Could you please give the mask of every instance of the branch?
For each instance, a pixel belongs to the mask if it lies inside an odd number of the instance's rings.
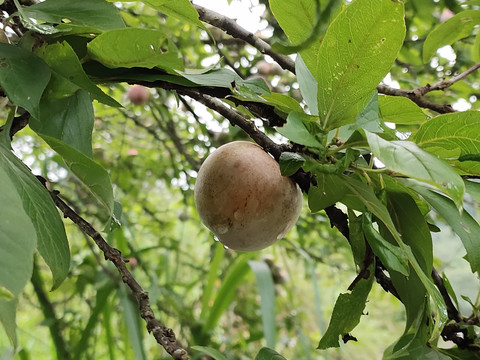
[[[479,68],[480,68],[480,63],[477,63],[462,73],[451,78],[449,80],[443,79],[432,85],[427,84],[423,87],[419,89],[423,95],[431,91],[439,90],[443,90],[451,86],[455,83],[465,78]]]
[[[294,61],[287,56],[278,54],[274,52],[269,44],[245,29],[239,26],[235,21],[216,12],[194,4],[194,6],[198,13],[201,20],[211,25],[223,30],[228,34],[234,37],[242,40],[253,46],[263,54],[266,54],[272,57],[282,68],[295,74],[295,66]]]
[[[458,322],[462,321],[462,316],[461,318],[460,313],[453,303],[447,291],[442,278],[435,268],[433,268],[431,275],[435,285],[436,285],[440,292],[446,305],[447,309],[448,318]]]
[[[228,107],[218,100],[211,96],[203,94],[193,90],[185,89],[181,92],[190,97],[223,116],[230,121],[231,125],[238,126],[243,130],[258,144],[268,152],[274,156],[274,158],[278,160],[282,152],[286,150],[286,146],[277,144],[264,133],[257,128],[254,122],[244,117],[241,113],[234,109]]]
[[[243,101],[231,96],[233,92],[228,88],[223,87],[203,86],[194,87],[190,86],[185,86],[161,80],[157,80],[152,82],[148,81],[134,81],[118,78],[115,81],[125,81],[131,84],[137,84],[153,88],[159,88],[176,91],[179,95],[186,95],[193,98],[190,94],[196,93],[209,96],[215,98],[227,98],[237,106],[241,105],[245,107],[253,114],[259,118],[268,119],[269,125],[272,126],[283,126],[286,122],[284,118],[277,114],[274,106],[263,103],[251,101]]]
[[[442,114],[447,113],[456,112],[449,104],[443,105],[434,103],[428,100],[424,97],[428,92],[435,91],[444,90],[460,80],[462,80],[480,68],[480,64],[479,62],[462,73],[449,79],[443,79],[432,85],[428,84],[418,88],[410,90],[398,89],[392,88],[384,84],[377,85],[377,90],[381,93],[387,95],[400,96],[407,97],[421,107],[430,109]]]
[[[378,284],[387,292],[389,292],[394,296],[401,301],[400,297],[392,282],[391,278],[386,275],[384,271],[383,265],[380,260],[376,257],[375,272],[375,277]]]
[[[122,281],[130,288],[137,300],[140,312],[140,316],[145,320],[148,332],[152,334],[159,344],[176,360],[188,360],[189,358],[187,351],[177,344],[175,333],[169,328],[155,318],[154,313],[150,305],[148,293],[141,287],[127,268],[124,260],[119,250],[110,246],[103,238],[93,227],[92,225],[85,220],[79,215],[59,197],[58,191],[54,191],[48,190],[55,204],[62,212],[65,218],[70,218],[80,229],[84,233],[93,239],[96,244],[103,252],[106,260],[110,260],[115,266],[122,277]]]
[[[396,96],[400,96],[408,98],[421,107],[430,109],[439,113],[442,114],[456,112],[449,104],[443,105],[434,103],[426,99],[422,93],[421,88],[412,90],[398,89],[392,88],[384,84],[377,85],[378,92],[382,94]]]

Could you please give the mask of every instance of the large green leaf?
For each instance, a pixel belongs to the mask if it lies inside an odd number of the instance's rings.
[[[480,114],[476,111],[466,111],[436,116],[421,126],[415,135],[413,140],[421,147],[445,159],[455,159],[470,154],[480,154]],[[467,173],[476,175],[480,174],[480,162],[476,161],[455,161],[454,166]]]
[[[362,279],[358,282],[350,293],[344,293],[339,295],[335,304],[328,329],[320,341],[318,347],[320,349],[324,349],[332,347],[339,347],[339,337],[347,334],[355,328],[359,322],[364,310],[366,301],[372,287],[374,276],[374,265],[372,264],[368,269],[370,276],[366,279]]]
[[[423,59],[424,63],[428,62],[435,53],[437,49],[446,45],[449,45],[458,40],[469,36],[473,33],[474,27],[480,23],[480,10],[466,10],[459,13],[438,26],[428,34],[423,46]]]
[[[91,41],[87,46],[88,52],[92,59],[96,60],[108,67],[122,67],[126,68],[139,67],[152,68],[157,67],[168,70],[175,69],[183,69],[183,61],[179,53],[173,43],[168,40],[162,31],[138,28],[125,28],[104,32]]]
[[[287,118],[287,122],[284,126],[276,128],[277,132],[286,137],[290,140],[296,143],[307,146],[322,148],[323,146],[315,136],[310,133],[302,120],[303,119],[309,120],[311,118],[309,116],[303,113],[295,112],[291,112]]]
[[[375,157],[385,164],[386,168],[396,172],[427,183],[435,187],[452,198],[460,208],[462,203],[465,187],[462,179],[452,167],[442,160],[418,147],[415,143],[408,141],[387,141],[372,133],[366,132],[367,139],[371,149]]]
[[[403,192],[389,191],[392,187],[387,181],[387,197],[388,209],[396,228],[402,236],[402,241],[408,246],[422,270],[426,274],[431,274],[433,263],[433,248],[430,232],[424,217],[409,194]],[[395,269],[389,269],[390,276],[395,287],[401,298],[406,310],[406,330],[410,329],[418,317],[423,313],[425,306],[425,296],[427,291],[420,278],[417,273],[411,270],[409,276],[393,271]],[[385,238],[395,241],[389,232],[380,225],[380,231]]]
[[[339,176],[334,174],[317,174],[316,177],[317,185],[310,187],[308,194],[308,204],[311,211],[316,212],[324,209],[329,206],[334,204],[343,198],[347,190],[345,186],[339,180]]]
[[[447,319],[447,312],[441,294],[430,279],[430,271],[427,273],[417,259],[410,246],[406,245],[403,241],[401,235],[397,229],[386,207],[376,196],[372,188],[364,183],[351,177],[343,176],[339,178],[349,190],[349,194],[347,193],[342,200],[348,207],[356,210],[363,211],[366,209],[376,216],[376,218],[382,222],[397,244],[407,256],[410,265],[420,280],[427,293],[429,294],[435,306],[433,310],[435,322],[435,327],[431,335],[431,339],[439,336],[440,331]],[[360,203],[363,206],[359,207]]]
[[[317,99],[318,85],[315,79],[308,68],[300,55],[298,55],[295,63],[295,67],[297,78],[299,85],[300,91],[304,100],[308,107],[308,109],[312,115],[318,115],[318,108]]]
[[[465,357],[460,357],[456,358],[445,355],[437,349],[430,345],[428,345],[420,339],[413,339],[410,341],[406,343],[408,344],[399,343],[404,346],[397,344],[398,348],[397,351],[393,351],[393,353],[389,352],[393,350],[388,349],[385,353],[383,359],[386,360],[408,360],[417,359],[440,360],[449,360],[456,359],[469,360],[468,355]],[[408,338],[412,336],[411,334],[404,336]],[[403,339],[399,340],[402,341]]]
[[[467,260],[470,264],[472,272],[480,272],[480,247],[478,241],[480,237],[480,226],[474,218],[465,210],[460,213],[456,205],[448,198],[411,182],[406,182],[407,185],[412,187],[416,191],[441,215],[460,238],[467,252]]]
[[[0,43],[0,84],[3,89],[10,100],[14,104],[24,108],[34,116],[38,116],[40,99],[51,77],[51,71],[44,61],[33,54],[17,46]]]
[[[308,35],[315,24],[316,9],[315,0],[292,0],[288,1],[280,0],[269,0],[270,8],[278,22],[289,39],[294,45],[302,42],[307,39]],[[317,61],[317,55],[320,44],[319,42],[314,44],[308,49],[301,52],[302,58],[306,65],[310,69],[314,69]]]
[[[275,290],[271,270],[265,261],[256,261],[252,260],[248,262],[250,267],[254,273],[257,281],[257,288],[260,295],[260,309],[261,313],[265,339],[268,347],[274,348],[276,341],[275,298]]]
[[[365,106],[371,97],[371,93],[388,72],[394,61],[403,43],[405,32],[405,28],[403,16],[403,5],[400,1],[382,0],[356,0],[349,5],[332,22],[320,46],[317,59],[317,66],[311,70],[318,83],[318,109],[322,126],[328,130],[353,122],[356,116]]]
[[[301,155],[297,153],[287,152],[282,152],[280,156],[279,161],[280,169],[282,176],[291,176],[297,172],[301,168],[302,164],[306,161]]]
[[[33,267],[33,256],[36,249],[37,241],[37,235],[33,224],[29,216],[24,208],[24,202],[19,192],[25,197],[30,196],[25,190],[12,179],[12,170],[9,162],[3,155],[3,151],[0,150],[0,184],[2,184],[2,188],[0,192],[0,201],[2,205],[0,209],[0,247],[2,250],[2,255],[0,258],[0,287],[4,288],[3,293],[10,292],[10,296],[3,295],[3,300],[10,300],[14,297],[18,296],[26,284],[30,279]]]
[[[65,19],[69,20],[71,24],[85,26],[102,31],[126,27],[123,20],[114,5],[102,0],[84,0],[80,1],[62,0],[47,0],[27,7],[23,9],[24,15],[30,18],[56,24],[61,24]]]
[[[14,184],[9,193],[16,192],[21,198],[27,217],[22,217],[20,212],[16,215],[25,225],[20,227],[24,233],[16,239],[17,243],[21,246],[25,246],[26,252],[35,245],[41,255],[51,270],[53,277],[53,282],[52,289],[56,288],[61,284],[68,274],[70,263],[70,254],[68,242],[63,223],[55,206],[48,192],[24,164],[8,149],[0,145],[0,165],[3,172],[10,180]],[[36,235],[36,242],[30,243],[35,237],[31,236],[27,219],[29,218],[34,227]],[[23,262],[19,262],[20,266],[25,266],[31,275],[31,267],[27,264]],[[9,202],[1,202],[6,204]],[[11,269],[15,269],[14,265]]]
[[[68,167],[87,187],[106,209],[110,217],[112,215],[114,207],[114,199],[112,186],[108,172],[101,166],[97,163],[77,150],[62,141],[48,135],[40,134],[40,135],[50,146],[54,150],[62,157]]]
[[[71,96],[59,98],[53,97],[44,97],[40,104],[40,117],[31,119],[30,126],[33,130],[41,135],[46,135],[57,139],[67,144],[88,157],[92,157],[92,134],[94,119],[94,112],[90,96],[85,90],[78,90]]]
[[[371,216],[368,212],[363,215],[362,227],[366,238],[374,253],[381,261],[384,266],[390,271],[397,271],[405,276],[409,276],[409,267],[408,258],[401,248],[385,240],[374,228],[371,221]]]
[[[426,121],[426,116],[421,108],[408,98],[396,96],[389,96],[383,95],[378,97],[378,101],[383,121],[398,124],[420,124]]]
[[[199,20],[199,16],[192,4],[189,0],[177,0],[173,2],[168,0],[145,0],[144,2],[149,5],[161,12],[167,15],[177,18],[183,22],[187,22],[200,27],[207,30],[203,23]]]
[[[47,63],[51,69],[57,76],[61,77],[66,81],[70,82],[87,91],[92,95],[92,97],[107,105],[115,107],[120,107],[121,105],[116,101],[106,94],[98,87],[93,83],[85,72],[77,55],[70,45],[65,41],[61,43],[56,43],[42,47],[35,53],[42,58]]]

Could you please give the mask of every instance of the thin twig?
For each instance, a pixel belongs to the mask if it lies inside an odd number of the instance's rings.
[[[449,318],[458,322],[463,321],[459,311],[453,303],[448,293],[442,278],[435,268],[433,268],[431,275],[435,285],[436,285],[440,292],[447,308],[447,313]]]
[[[456,112],[449,104],[444,104],[444,105],[431,102],[424,97],[418,89],[409,90],[401,89],[396,89],[388,86],[384,84],[377,85],[378,92],[382,94],[394,96],[400,96],[408,98],[421,107],[424,108],[430,109],[439,113],[442,114]]]
[[[69,218],[79,227],[82,232],[91,237],[104,254],[105,258],[113,263],[122,277],[122,281],[130,288],[137,300],[140,312],[140,316],[145,320],[147,329],[154,337],[159,344],[176,360],[189,360],[188,352],[177,343],[175,333],[154,317],[154,313],[150,305],[148,293],[141,287],[127,268],[126,263],[118,249],[111,247],[95,229],[95,228],[78,214],[60,198],[58,192],[48,190],[55,204],[63,213],[65,218]]]
[[[295,74],[295,63],[287,56],[279,54],[273,51],[270,45],[266,42],[240,26],[232,19],[198,5],[194,5],[194,6],[198,13],[201,20],[224,31],[228,34],[234,37],[242,40],[253,46],[263,54],[266,54],[272,57],[282,68]]]
[[[455,83],[463,79],[480,68],[480,63],[477,63],[462,73],[453,77],[449,79],[443,79],[432,85],[427,84],[427,85],[418,89],[421,91],[422,95],[424,95],[429,92],[439,90],[443,90],[451,86]]]
[[[444,90],[460,80],[462,80],[480,68],[480,64],[479,62],[462,73],[449,79],[443,79],[437,82],[432,85],[428,84],[418,88],[409,90],[392,88],[384,84],[377,85],[377,89],[381,94],[389,95],[407,97],[421,107],[430,109],[442,114],[447,113],[456,112],[450,105],[446,104],[444,105],[431,102],[423,97],[428,93],[434,91]]]

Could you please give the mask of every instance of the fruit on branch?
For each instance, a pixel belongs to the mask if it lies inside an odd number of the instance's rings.
[[[136,105],[142,105],[144,104],[148,101],[150,94],[147,88],[143,86],[139,85],[138,85],[131,87],[128,91],[127,96],[130,101],[131,102]]]
[[[259,146],[253,143],[245,141],[236,141],[221,146],[210,155],[202,165],[198,173],[194,191],[195,204],[199,215],[202,221],[226,247],[240,251],[254,251],[263,249],[271,245],[280,239],[288,232],[298,219],[301,210],[302,200],[302,194],[297,184],[287,177],[282,176],[277,162]]]

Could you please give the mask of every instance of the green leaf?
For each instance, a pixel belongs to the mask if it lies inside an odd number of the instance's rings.
[[[442,160],[418,147],[415,143],[408,141],[387,141],[372,133],[366,132],[367,140],[373,153],[388,169],[432,185],[452,198],[460,208],[462,205],[465,188],[462,178],[458,175],[454,169]]]
[[[428,35],[423,46],[423,62],[426,64],[435,53],[437,49],[446,45],[449,45],[458,40],[466,37],[472,34],[475,26],[480,23],[480,10],[466,10],[457,14],[443,23],[439,25],[432,31]]]
[[[366,105],[364,109],[359,113],[355,120],[355,123],[348,126],[349,130],[353,132],[354,130],[363,129],[372,132],[382,132],[382,119],[380,113],[378,101],[378,94],[376,90],[375,90],[369,101]]]
[[[265,340],[268,347],[274,348],[276,341],[276,331],[275,308],[275,290],[271,270],[265,261],[258,261],[251,260],[248,263],[255,275],[257,282],[257,288],[260,295],[260,311],[262,316],[262,320]]]
[[[306,161],[304,157],[297,153],[289,152],[282,152],[279,159],[279,163],[282,176],[290,176],[294,174],[301,168],[302,164]]]
[[[454,360],[480,360],[480,355],[478,352],[474,352],[468,349],[464,349],[452,348],[450,349],[439,349],[439,352],[440,351],[448,356],[446,359],[449,360],[453,359]]]
[[[348,209],[349,236],[349,243],[351,248],[355,263],[360,269],[364,263],[366,252],[366,241],[364,233],[362,227],[363,218],[363,214],[357,216],[354,210]]]
[[[145,3],[151,6],[161,12],[167,15],[172,16],[180,20],[185,23],[189,23],[208,31],[204,25],[199,19],[199,15],[189,0],[176,0],[172,2],[168,0],[146,0]]]
[[[408,257],[409,262],[422,284],[431,298],[435,306],[433,310],[434,315],[435,327],[431,335],[432,339],[438,337],[441,330],[447,319],[447,313],[443,299],[440,293],[431,280],[429,276],[431,271],[429,269],[427,274],[422,266],[417,260],[411,248],[413,246],[408,246],[403,242],[401,234],[397,230],[387,209],[379,199],[375,195],[372,188],[362,182],[351,177],[343,176],[339,178],[349,190],[349,194],[347,193],[342,200],[348,207],[356,210],[363,211],[366,209],[373,213],[385,226],[397,244]],[[359,202],[363,204],[363,207],[359,207]]]
[[[414,339],[407,344],[407,345],[400,347],[400,345],[398,350],[392,354],[384,355],[383,360],[406,360],[417,359],[440,360],[451,360],[452,358],[448,356],[444,355],[439,351],[435,349],[423,342],[419,339]],[[462,357],[461,360],[465,360],[467,359]],[[407,335],[408,338],[412,335]]]
[[[235,291],[238,285],[243,281],[243,277],[247,275],[249,271],[248,259],[252,256],[245,254],[238,257],[236,261],[229,270],[222,282],[222,284],[218,290],[213,304],[210,308],[210,311],[203,327],[203,332],[205,333],[213,329],[217,324],[221,316],[235,298]]]
[[[299,103],[293,98],[287,95],[273,92],[268,94],[262,94],[261,97],[266,100],[267,103],[274,106],[278,109],[288,114],[292,111],[302,112],[303,110]]]
[[[285,358],[274,350],[266,347],[262,347],[264,348],[261,348],[258,354],[256,355],[255,360],[286,360],[286,358]]]
[[[339,347],[339,337],[347,334],[355,328],[358,324],[362,315],[368,295],[369,294],[373,283],[374,266],[372,263],[368,270],[370,275],[368,279],[363,278],[358,282],[350,293],[346,293],[340,294],[336,301],[328,328],[326,332],[319,342],[318,349],[326,349],[332,347]]]
[[[10,100],[13,104],[24,108],[34,116],[38,116],[40,99],[51,77],[51,71],[44,61],[33,54],[17,46],[0,43],[0,84]]]
[[[45,188],[23,163],[9,150],[0,145],[0,165],[2,170],[14,185],[8,193],[12,196],[14,192],[20,196],[27,216],[20,215],[25,213],[20,211],[15,216],[24,223],[18,228],[23,230],[16,240],[19,246],[25,247],[25,251],[30,252],[32,246],[37,249],[51,270],[53,278],[52,290],[57,288],[67,276],[70,266],[70,254],[68,242],[63,224],[58,211],[49,194]],[[10,272],[18,266],[24,266],[29,274],[27,281],[30,277],[33,263],[29,265],[17,258],[13,257],[10,259],[18,262],[11,265]],[[33,225],[36,236],[32,237],[28,217]],[[9,184],[6,180],[1,184]],[[16,296],[19,292],[12,291]],[[7,196],[6,191],[1,192]],[[22,274],[23,270],[17,273]]]
[[[108,215],[111,216],[114,208],[114,199],[112,186],[108,172],[101,166],[80,152],[62,141],[47,135],[39,134],[50,146],[54,150],[62,157],[68,167],[87,187],[106,209],[108,211]]]
[[[330,174],[317,174],[316,177],[317,185],[310,187],[308,195],[308,203],[309,207],[312,212],[316,212],[324,209],[329,206],[334,204],[341,200],[344,196],[347,190],[340,180],[338,175]]]
[[[329,130],[353,122],[357,114],[363,109],[370,99],[372,92],[389,71],[403,43],[405,32],[403,5],[400,1],[382,0],[356,0],[344,9],[332,22],[320,46],[317,56],[317,66],[311,70],[318,83],[318,108],[321,122],[324,129]]]
[[[309,110],[312,115],[318,115],[318,109],[317,98],[318,86],[316,81],[300,55],[297,55],[295,66],[296,74],[299,85],[300,91],[304,100],[307,105]]]
[[[480,114],[476,111],[461,112],[441,115],[437,116],[426,122],[420,127],[414,137],[414,141],[422,148],[439,156],[445,159],[457,158],[471,154],[476,154],[480,153]],[[473,161],[454,161],[454,166],[469,174],[480,174],[480,163]]]
[[[213,293],[215,282],[218,279],[220,266],[225,254],[225,250],[220,242],[215,243],[215,250],[212,261],[210,263],[208,276],[202,296],[202,307],[200,315],[200,319],[205,319],[207,313],[210,305],[211,297]]]
[[[108,67],[119,67],[128,68],[137,67],[152,68],[156,67],[168,70],[175,69],[183,69],[183,61],[178,51],[172,42],[168,40],[162,31],[138,28],[125,28],[104,32],[91,41],[87,46],[88,52],[91,58],[98,61]]]
[[[421,108],[408,98],[396,96],[389,96],[383,95],[378,97],[379,105],[383,121],[398,124],[420,124],[426,121],[426,116]]]
[[[122,18],[113,4],[110,4],[103,0],[84,0],[80,1],[60,0],[47,0],[24,8],[23,12],[27,17],[55,24],[60,24],[67,18],[71,24],[85,26],[103,31],[126,27]]]
[[[79,90],[70,96],[61,98],[49,97],[44,97],[41,102],[40,107],[40,117],[31,119],[30,126],[33,130],[39,134],[55,138],[67,144],[88,157],[92,157],[92,134],[94,119],[94,113],[92,103],[89,94],[83,90]]]
[[[49,65],[51,69],[57,76],[61,77],[66,81],[70,82],[87,91],[92,95],[92,97],[109,106],[116,107],[122,106],[115,100],[106,94],[98,87],[93,83],[83,69],[82,65],[76,54],[70,45],[65,41],[61,43],[56,43],[46,46],[40,48],[36,53],[39,56]]]
[[[135,360],[147,360],[143,343],[143,330],[140,324],[140,319],[138,315],[138,306],[131,298],[127,293],[126,287],[122,285],[117,292],[120,301],[121,311],[124,316],[125,320],[126,329],[127,329],[130,341],[130,346],[132,347],[135,354]]]
[[[325,21],[322,21],[321,0],[315,0],[315,20],[312,28],[306,29],[309,33],[307,37],[300,43],[295,44],[291,45],[280,43],[282,42],[277,41],[272,44],[272,49],[277,52],[283,54],[301,53],[306,50],[311,50],[310,48],[313,46],[318,46],[318,42],[322,35],[326,26],[325,25]]]
[[[201,346],[191,346],[191,348],[198,351],[208,355],[215,359],[216,360],[228,360],[224,355],[217,350],[212,348]]]
[[[12,342],[15,348],[18,344],[17,340],[16,327],[16,311],[18,303],[18,299],[16,298],[9,301],[0,299],[0,320],[6,332],[8,337]]]
[[[290,140],[296,143],[307,146],[322,148],[323,146],[308,130],[302,120],[308,121],[310,119],[309,116],[303,113],[295,112],[291,112],[287,118],[287,123],[282,127],[277,127],[276,130],[282,135],[286,137]]]
[[[244,80],[237,74],[233,71],[228,69],[218,69],[203,71],[188,69],[183,72],[181,71],[177,71],[181,76],[195,84],[203,86],[209,86],[222,87],[236,90],[238,97],[242,97],[259,102],[263,102],[271,96],[272,100],[277,103],[282,96],[282,103],[286,102],[285,97],[280,94],[271,94],[263,79]],[[292,100],[289,100],[289,107],[292,106]],[[298,109],[300,105],[297,103],[294,107]],[[262,94],[265,98],[259,95],[257,94]]]
[[[375,255],[378,256],[384,266],[390,271],[396,271],[408,277],[410,271],[409,270],[408,256],[403,252],[401,248],[385,240],[373,227],[371,220],[371,215],[364,213],[363,216],[362,226],[365,236]]]
[[[465,184],[466,190],[467,193],[472,196],[472,197],[475,201],[480,203],[480,183],[475,181],[469,180],[465,180]]]
[[[449,199],[437,193],[423,187],[416,185],[411,182],[405,182],[407,186],[411,187],[423,197],[445,220],[460,238],[467,252],[467,259],[470,264],[472,272],[480,273],[480,246],[478,246],[478,240],[480,237],[480,226],[474,218],[465,210],[460,213],[456,205]]]
[[[433,266],[433,248],[430,230],[424,216],[420,210],[417,203],[408,192],[404,192],[392,191],[388,181],[386,181],[387,187],[387,197],[388,209],[396,228],[402,236],[402,239],[411,249],[424,272],[429,275]]]
[[[391,182],[386,182],[387,186],[387,197],[388,209],[395,226],[401,235],[402,240],[408,248],[407,255],[412,254],[416,262],[424,274],[429,277],[432,270],[433,262],[433,250],[432,241],[428,226],[423,215],[418,208],[416,203],[408,193],[395,191],[398,189],[392,190]],[[424,310],[425,306],[425,296],[427,293],[427,289],[423,283],[422,278],[414,271],[415,267],[412,263],[409,276],[393,271],[389,271],[393,283],[405,307],[407,316],[406,323],[406,330],[409,330]],[[379,226],[381,234],[387,239],[393,242],[396,242],[390,232],[383,227]]]
[[[36,249],[37,241],[37,235],[33,224],[28,215],[24,209],[24,199],[29,196],[21,184],[17,184],[12,176],[12,172],[11,165],[0,151],[0,182],[2,185],[2,190],[0,193],[0,202],[5,205],[0,207],[0,247],[2,250],[2,255],[0,258],[0,286],[10,292],[15,297],[19,295],[31,276],[33,267],[33,255]],[[24,196],[23,200],[19,192]]]
[[[275,17],[292,44],[299,44],[306,40],[311,29],[313,28],[316,21],[316,9],[315,0],[292,0],[288,1],[278,0],[269,0],[270,8]],[[320,43],[318,42],[311,45],[311,47],[301,52],[301,55],[308,68],[313,69],[317,61],[317,54]]]

